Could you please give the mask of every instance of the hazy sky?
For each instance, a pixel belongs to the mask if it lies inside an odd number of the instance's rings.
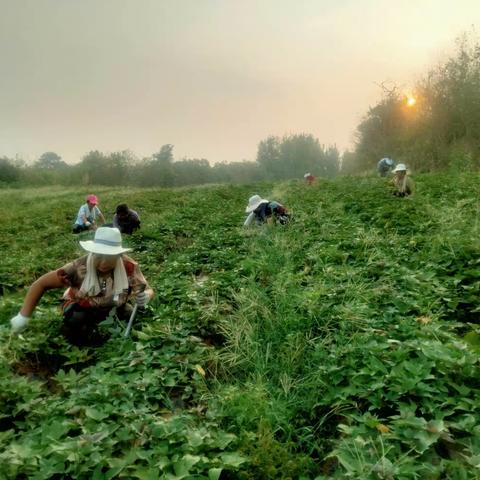
[[[149,156],[166,143],[174,144],[174,158],[207,158],[210,162],[254,160],[258,143],[267,136],[309,132],[325,144],[336,144],[342,150],[352,145],[354,130],[364,114],[382,95],[377,83],[390,80],[407,88],[452,50],[456,36],[475,27],[480,30],[480,0],[78,0],[0,0],[0,154],[34,160],[45,151],[55,151],[68,163],[77,163],[90,149],[106,152],[130,149],[139,157]]]

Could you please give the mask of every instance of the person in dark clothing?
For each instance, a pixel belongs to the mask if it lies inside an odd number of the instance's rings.
[[[258,225],[266,223],[275,223],[286,224],[290,219],[290,215],[285,207],[281,204],[275,201],[270,201],[262,198],[258,195],[253,195],[249,200],[249,202],[246,208],[246,213],[249,214],[244,223],[245,228],[249,226],[254,222]]]
[[[122,234],[132,234],[136,230],[140,228],[140,218],[137,212],[129,208],[127,204],[121,204],[116,207],[116,212],[113,218],[113,226],[119,229]]]

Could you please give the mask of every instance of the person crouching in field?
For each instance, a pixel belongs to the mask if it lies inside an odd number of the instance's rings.
[[[270,201],[262,198],[258,195],[252,195],[249,199],[245,212],[249,214],[243,225],[247,227],[254,223],[258,225],[266,223],[271,224],[277,223],[286,224],[290,219],[290,215],[285,207],[276,201]]]
[[[73,227],[73,233],[77,234],[83,231],[90,230],[95,230],[97,227],[97,217],[103,225],[105,223],[105,219],[102,213],[98,207],[98,199],[95,195],[91,194],[86,196],[86,203],[80,207],[77,216],[75,223]]]
[[[99,344],[101,340],[97,325],[108,317],[114,307],[119,318],[127,319],[131,307],[127,302],[134,299],[139,307],[145,306],[154,294],[144,277],[137,263],[124,253],[131,249],[122,247],[120,231],[116,228],[100,227],[96,230],[94,240],[80,241],[81,247],[89,253],[56,270],[51,271],[38,278],[29,288],[20,311],[11,321],[12,331],[17,332],[23,330],[27,325],[38,303],[46,290],[67,287],[63,297],[63,323],[62,332],[69,342],[78,346]]]
[[[380,159],[377,164],[377,170],[379,174],[381,177],[385,177],[393,170],[395,166],[395,162],[391,158],[385,157],[381,159]]]
[[[137,212],[129,208],[127,204],[121,204],[116,207],[116,212],[113,218],[113,226],[119,229],[122,234],[132,234],[136,230],[140,228],[140,220],[139,216]]]
[[[316,178],[315,176],[310,173],[306,173],[305,175],[304,173],[304,179],[307,184],[307,185],[311,185],[315,182]]]
[[[394,175],[392,182],[394,186],[394,190],[393,195],[400,197],[404,197],[413,195],[414,191],[414,183],[412,179],[408,176],[407,171],[405,164],[399,163],[393,171]]]

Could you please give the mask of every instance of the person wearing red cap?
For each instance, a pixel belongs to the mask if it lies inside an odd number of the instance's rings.
[[[77,216],[75,223],[73,227],[73,233],[76,234],[86,230],[96,230],[97,226],[97,219],[100,219],[101,224],[105,224],[105,219],[102,213],[98,207],[98,199],[96,195],[90,194],[86,196],[86,203],[80,207]]]
[[[306,182],[308,185],[312,185],[315,182],[316,178],[315,176],[310,173],[306,173],[304,176],[304,178]]]

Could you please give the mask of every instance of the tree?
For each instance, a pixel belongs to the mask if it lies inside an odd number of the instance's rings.
[[[19,180],[20,174],[20,169],[15,166],[12,160],[6,157],[0,157],[0,183],[11,183]]]
[[[239,162],[223,163],[216,163],[212,168],[212,181],[220,183],[224,182],[235,183],[239,184],[260,181],[265,179],[265,172],[262,166],[258,162],[244,161]]]
[[[102,152],[96,151],[91,151],[84,155],[80,163],[75,166],[75,168],[78,173],[78,177],[81,178],[84,185],[97,184],[101,182],[105,175],[104,166],[107,157]]]
[[[458,40],[456,52],[448,59],[431,70],[416,85],[416,103],[409,106],[397,88],[384,90],[382,99],[370,109],[357,128],[357,139],[355,151],[355,166],[358,171],[373,169],[380,158],[388,156],[399,162],[406,163],[416,171],[427,171],[451,167],[456,164],[463,169],[480,165],[480,42],[478,37],[465,35]]]
[[[180,161],[174,162],[172,166],[174,175],[174,183],[176,186],[206,184],[211,180],[211,168],[207,159],[187,159],[185,158]]]
[[[270,136],[266,139],[261,141],[258,146],[256,161],[262,166],[265,171],[269,173],[271,179],[276,179],[284,178],[285,173],[282,169],[280,147],[280,139],[274,136]]]
[[[320,145],[319,141],[310,134],[297,134],[285,136],[281,139],[271,136],[259,143],[257,154],[257,161],[265,171],[268,178],[279,180],[291,178],[302,178],[306,172],[325,177],[332,177],[338,172],[339,162],[339,153],[336,147],[330,147],[326,150]]]
[[[340,171],[342,175],[348,175],[356,173],[357,169],[357,159],[355,153],[347,150],[343,153],[341,161],[341,169]]]
[[[173,150],[174,146],[170,144],[164,144],[157,153],[153,154],[151,158],[145,160],[142,169],[142,174],[139,176],[141,184],[147,186],[159,185],[164,187],[173,185],[174,175],[172,163],[173,161]]]
[[[69,167],[62,159],[59,155],[54,152],[44,152],[35,163],[34,166],[37,168],[48,170],[56,170]]]

